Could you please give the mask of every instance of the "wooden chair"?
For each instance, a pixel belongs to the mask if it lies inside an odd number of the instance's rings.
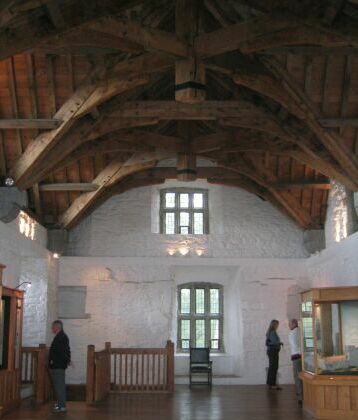
[[[208,385],[210,388],[212,385],[212,362],[210,359],[210,348],[190,348],[190,359],[189,376],[190,382],[189,386],[196,385]],[[207,375],[207,381],[193,381],[193,375],[201,375],[199,376]]]

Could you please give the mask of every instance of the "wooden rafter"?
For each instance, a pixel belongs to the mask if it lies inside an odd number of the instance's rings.
[[[326,166],[325,174],[331,175],[340,180],[350,188],[354,190],[358,188],[358,176],[358,159],[349,152],[344,146],[343,140],[338,141],[337,136],[324,130],[318,122],[319,118],[305,94],[299,91],[295,85],[292,89],[293,84],[286,71],[281,68],[280,73],[281,77],[275,77],[257,62],[244,59],[248,63],[236,71],[212,65],[211,68],[231,76],[236,83],[249,88],[273,99],[279,103],[308,126],[336,160],[341,164],[341,170],[337,171],[334,167],[333,163],[329,163],[329,158],[326,163],[322,162],[321,167]],[[297,142],[304,151],[315,158],[320,158],[319,153],[314,150],[314,146],[311,139],[306,139],[302,134],[302,129],[299,130],[300,135],[296,137],[296,124],[292,121],[282,122],[281,127],[286,134],[294,139],[297,138]],[[343,171],[348,172],[350,176],[348,180]],[[287,83],[290,83],[289,88]]]
[[[239,161],[232,164],[233,163],[221,162],[222,165],[246,176],[269,191],[285,210],[298,224],[300,226],[306,229],[315,227],[315,223],[312,219],[310,214],[304,209],[296,198],[290,192],[278,190],[273,186],[278,182],[277,177],[271,172],[261,166],[260,167],[250,159],[239,159]]]
[[[81,8],[82,3],[77,1],[65,2],[61,0],[53,0],[52,2],[59,5],[65,25],[59,25],[54,22],[48,14],[48,11],[42,7],[43,2],[37,2],[32,9],[37,9],[38,13],[33,13],[32,10],[20,10],[25,13],[30,12],[32,18],[22,19],[14,26],[10,25],[0,33],[0,60],[22,52],[34,49],[42,43],[49,42],[55,42],[63,36],[71,33],[79,29],[86,28],[89,23],[97,21],[104,16],[123,12],[128,6],[128,2],[116,2],[112,0],[88,0],[85,14]],[[131,5],[132,7],[134,2],[132,0]],[[45,21],[48,25],[43,25]]]
[[[61,124],[54,130],[41,134],[37,139],[33,140],[12,169],[12,174],[18,186],[21,187],[26,184],[26,180],[33,170],[36,163],[45,157],[48,151],[52,149],[72,126],[78,117],[90,111],[95,106],[108,99],[112,95],[129,90],[141,85],[148,83],[148,79],[144,77],[124,79],[119,81],[114,79],[114,90],[107,85],[103,92],[102,80],[108,73],[106,67],[100,65],[90,73],[83,83],[58,111],[53,118],[60,120]]]
[[[163,158],[166,154],[159,155],[154,153],[147,154],[134,154],[124,162],[121,160],[116,159],[112,160],[108,166],[94,179],[93,183],[99,186],[95,192],[89,192],[81,195],[74,201],[66,212],[60,217],[60,222],[65,229],[72,227],[75,222],[79,220],[88,207],[92,205],[105,189],[110,187],[129,175],[155,166],[159,158]]]
[[[44,130],[55,129],[60,125],[61,121],[54,119],[45,119],[31,118],[25,119],[17,118],[11,119],[7,118],[5,119],[0,119],[0,129],[15,129],[19,130],[24,129],[40,129]]]
[[[98,185],[97,185],[93,183],[49,183],[45,184],[39,184],[39,190],[42,191],[91,191],[95,191],[98,189]]]

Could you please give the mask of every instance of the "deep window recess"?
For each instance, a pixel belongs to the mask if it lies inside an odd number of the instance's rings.
[[[161,191],[160,219],[161,221],[161,233],[168,234],[190,234],[199,235],[209,233],[208,218],[208,194],[206,190],[198,189],[185,189],[177,188],[175,189],[166,189]]]
[[[223,351],[223,289],[220,285],[209,283],[192,283],[182,285],[178,287],[178,335],[177,347],[178,351],[189,351],[189,347],[210,347],[211,350],[218,352]]]

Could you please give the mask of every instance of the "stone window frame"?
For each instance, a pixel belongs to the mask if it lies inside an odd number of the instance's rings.
[[[172,188],[166,188],[160,190],[160,208],[159,212],[160,220],[160,233],[167,235],[205,235],[209,234],[209,206],[208,202],[209,198],[208,190],[201,188],[193,188],[176,187]],[[178,216],[181,210],[179,203],[179,197],[181,193],[187,193],[190,195],[197,193],[203,194],[203,209],[194,209],[191,204],[191,200],[189,198],[189,208],[185,209],[189,214],[189,234],[183,234],[179,232],[179,218]],[[176,222],[174,234],[169,234],[165,233],[165,213],[175,213]],[[192,233],[193,229],[193,214],[197,212],[203,214],[203,234],[198,234]],[[171,208],[166,208],[164,204],[165,202],[165,193],[175,193],[175,207]]]
[[[177,288],[177,353],[189,353],[190,347],[194,347],[190,343],[189,348],[183,348],[181,344],[181,320],[190,320],[191,327],[190,328],[190,342],[195,336],[195,320],[205,319],[205,334],[206,340],[205,347],[209,347],[212,353],[225,353],[224,342],[224,290],[223,285],[217,283],[197,282],[188,283],[180,284]],[[212,349],[210,345],[211,340],[210,333],[210,320],[217,319],[219,320],[219,349]],[[196,314],[195,309],[195,289],[205,289],[205,310],[204,314]],[[210,289],[219,289],[219,303],[220,309],[218,314],[211,314],[209,308],[210,303],[209,300]],[[190,289],[190,314],[181,314],[181,289]]]

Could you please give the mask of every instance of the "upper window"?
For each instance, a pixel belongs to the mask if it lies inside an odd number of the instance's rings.
[[[161,229],[161,233],[168,234],[191,234],[198,235],[208,233],[208,195],[206,190],[196,189],[184,189],[178,188],[176,189],[166,189],[161,191],[161,204],[160,209]]]
[[[177,346],[179,351],[188,351],[190,347],[208,347],[214,351],[223,351],[223,303],[222,286],[216,284],[206,283],[192,283],[179,286],[178,291],[178,341]]]

